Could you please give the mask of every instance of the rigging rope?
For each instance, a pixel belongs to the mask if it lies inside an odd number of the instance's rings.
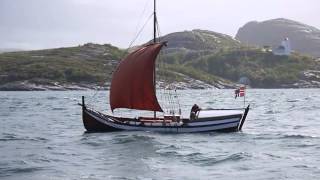
[[[160,62],[158,67],[162,69],[163,69],[161,72],[163,80],[163,91],[161,94],[161,100],[165,103],[163,103],[166,113],[173,115],[176,114],[176,111],[177,109],[180,115],[180,106],[179,101],[177,105],[175,98],[179,97],[175,95],[171,92],[175,89],[174,86],[173,82],[169,82],[169,80],[166,74],[165,70],[167,70],[166,65],[166,63],[162,60],[163,61],[158,61]],[[159,41],[161,41],[161,34],[160,27],[158,21],[155,23],[157,24],[158,40]],[[161,54],[163,54],[163,51],[161,51]],[[160,55],[159,56],[160,58]],[[161,67],[162,65],[162,68]],[[166,84],[167,83],[169,84]]]
[[[140,16],[139,17],[137,25],[135,29],[134,34],[135,36],[138,32],[139,28],[140,27],[142,22],[142,18],[144,15],[146,11],[148,4],[149,6],[150,0],[146,0],[146,2],[143,10]]]
[[[94,105],[92,105],[96,103],[91,104],[96,96],[97,96],[98,92],[102,89],[104,84],[105,84],[106,80],[105,81],[101,82],[101,86],[99,86],[94,90],[94,94],[88,98],[87,103],[89,105],[92,107],[94,107]],[[142,32],[147,24],[150,20],[153,14],[151,14],[146,21],[141,29],[137,33],[133,40],[131,41],[128,48],[126,49],[128,50],[130,49],[132,45],[136,40]],[[121,61],[122,60],[118,60],[117,65],[116,63],[116,67],[118,66]],[[113,73],[116,68],[112,68],[114,69],[110,72],[110,74],[114,74]],[[143,11],[142,15],[144,14],[146,7],[149,4],[146,4],[145,9]],[[127,51],[125,51],[123,55],[123,57],[126,52]]]
[[[153,15],[153,12],[148,18],[147,20],[143,26],[140,30],[136,35],[134,39],[130,42],[128,50],[130,48],[131,48],[132,45],[136,40],[142,32],[149,21]]]

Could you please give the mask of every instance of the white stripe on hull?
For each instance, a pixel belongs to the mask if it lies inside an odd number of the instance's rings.
[[[219,120],[215,120],[209,121],[211,120],[199,122],[193,121],[192,121],[187,125],[190,126],[199,126],[212,125],[226,123],[230,123],[241,119],[239,118],[231,118],[227,119]]]
[[[233,118],[221,120],[217,120],[210,122],[211,121],[200,122],[196,122],[190,123],[186,126],[179,125],[178,123],[172,126],[155,127],[149,126],[138,126],[122,124],[113,123],[112,120],[108,121],[88,112],[88,114],[98,121],[108,126],[123,130],[129,130],[133,131],[137,130],[142,131],[149,131],[166,132],[183,133],[200,132],[209,131],[220,130],[230,128],[236,128],[239,126],[240,118]],[[207,126],[202,126],[205,125]]]

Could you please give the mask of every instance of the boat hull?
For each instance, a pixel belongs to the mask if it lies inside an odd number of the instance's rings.
[[[106,132],[119,131],[122,129],[118,129],[111,126],[109,126],[102,122],[98,120],[97,116],[95,116],[86,109],[84,109],[82,114],[83,122],[85,129],[89,132]]]
[[[213,131],[232,132],[241,130],[246,117],[249,110],[249,105],[242,114],[237,114],[225,116],[213,117],[208,117],[204,119],[200,120],[189,121],[188,123],[177,122],[167,123],[149,123],[141,122],[136,119],[127,119],[111,116],[109,116],[85,107],[83,107],[83,121],[85,129],[89,132],[110,132],[127,130],[128,131],[154,131],[158,132],[181,133],[187,133],[208,132]]]

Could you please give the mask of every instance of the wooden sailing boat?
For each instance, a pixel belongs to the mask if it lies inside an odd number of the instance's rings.
[[[113,75],[110,91],[110,105],[112,111],[117,108],[125,108],[130,109],[154,111],[154,117],[147,117],[127,118],[104,114],[93,109],[87,106],[84,101],[84,97],[82,97],[82,116],[85,129],[89,132],[108,132],[124,130],[131,130],[154,131],[163,132],[186,133],[200,132],[217,131],[237,131],[241,130],[249,110],[249,106],[244,109],[227,109],[205,110],[201,110],[198,114],[196,118],[182,118],[180,114],[176,115],[174,114],[164,115],[161,117],[156,117],[156,112],[164,112],[157,99],[156,92],[156,74],[155,67],[156,59],[160,51],[167,42],[156,42],[156,15],[155,0],[154,1],[154,38],[153,43],[143,46],[137,49],[122,60]]]

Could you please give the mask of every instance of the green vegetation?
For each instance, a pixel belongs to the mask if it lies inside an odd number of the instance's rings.
[[[250,79],[252,87],[266,88],[279,87],[297,82],[303,78],[303,72],[307,70],[320,70],[320,63],[309,57],[296,54],[289,56],[276,56],[269,52],[264,52],[259,49],[251,49],[240,47],[230,39],[229,45],[221,46],[212,50],[192,50],[184,48],[170,47],[166,48],[160,56],[157,67],[158,80],[169,82],[188,82],[188,79],[193,78],[214,85],[221,82],[227,83],[237,82],[240,77],[246,77]],[[109,45],[86,44],[82,46],[35,51],[15,52],[0,54],[0,85],[17,81],[28,81],[37,84],[51,84],[56,82],[68,84],[72,83],[79,84],[87,84],[85,83],[100,85],[106,82],[110,82],[112,73],[121,58],[125,56],[126,52],[113,46]],[[217,39],[217,34],[215,34],[214,39]]]
[[[319,64],[313,59],[309,57],[296,54],[289,56],[278,56],[274,55],[270,52],[264,52],[258,49],[243,50],[239,50],[222,51],[199,59],[195,62],[188,63],[187,66],[196,68],[213,75],[225,78],[232,81],[237,82],[240,77],[246,77],[250,79],[253,87],[267,88],[276,87],[280,87],[280,85],[291,84],[297,82],[302,76],[302,71],[313,69],[320,69]]]
[[[53,82],[68,83],[72,82],[77,83],[83,82],[90,83],[97,83],[107,81],[111,79],[110,73],[114,68],[118,61],[124,54],[124,52],[110,45],[103,45],[85,44],[87,45],[76,47],[34,51],[20,52],[6,53],[0,54],[0,84],[4,84],[8,82],[17,81],[30,80],[35,83]]]
[[[177,65],[171,65],[167,66],[167,71],[176,72],[182,74],[183,74],[194,79],[200,80],[209,84],[214,84],[218,81],[225,81],[225,80],[214,75],[203,71],[199,69],[196,69],[190,66],[188,66],[176,64]],[[175,78],[176,81],[180,79]]]

